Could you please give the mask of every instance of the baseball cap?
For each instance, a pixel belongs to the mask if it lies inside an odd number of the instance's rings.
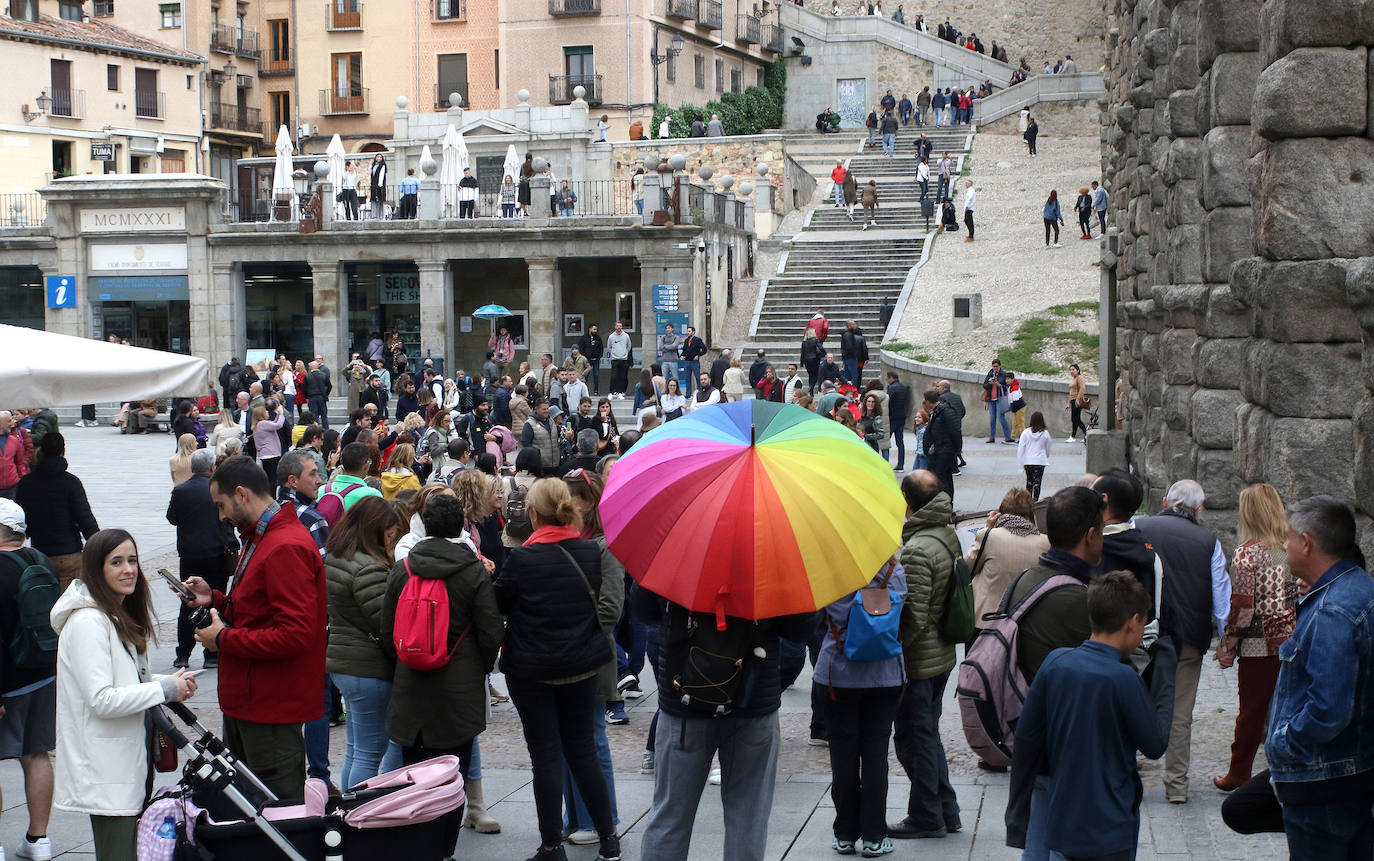
[[[23,510],[16,502],[0,496],[0,525],[4,525],[15,532],[26,533],[27,529],[25,514]]]

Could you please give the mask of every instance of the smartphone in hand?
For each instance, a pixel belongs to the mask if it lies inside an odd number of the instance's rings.
[[[182,599],[188,602],[193,602],[196,600],[195,596],[178,578],[165,568],[157,568],[157,572]]]

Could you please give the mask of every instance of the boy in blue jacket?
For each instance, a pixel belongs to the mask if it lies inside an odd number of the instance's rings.
[[[1152,703],[1146,687],[1127,660],[1140,644],[1152,600],[1133,575],[1116,570],[1090,583],[1087,598],[1092,637],[1077,648],[1058,648],[1045,660],[1035,677],[1016,728],[1017,760],[1032,750],[1041,750],[1040,771],[1049,775],[1046,847],[1068,859],[1132,859],[1137,848],[1142,787],[1136,763],[1136,750],[1155,760],[1166,752],[1173,703]]]

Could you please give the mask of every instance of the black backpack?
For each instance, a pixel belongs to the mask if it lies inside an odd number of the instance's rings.
[[[526,502],[528,488],[520,484],[512,477],[508,477],[511,492],[506,496],[505,509],[506,532],[511,538],[522,542],[528,539],[533,533],[533,528],[529,518]]]
[[[58,578],[43,562],[42,557],[31,551],[0,551],[1,555],[17,566],[20,572],[15,598],[18,608],[18,624],[6,645],[12,661],[18,669],[36,670],[54,667],[56,660],[58,636],[51,626],[50,614],[61,593]]]
[[[766,656],[765,640],[759,623],[734,618],[720,631],[714,614],[690,612],[669,602],[664,633],[665,665],[673,694],[687,711],[710,717],[727,716],[737,709],[749,707],[758,665]]]

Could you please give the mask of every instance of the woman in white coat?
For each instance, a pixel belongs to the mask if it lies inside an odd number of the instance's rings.
[[[1031,415],[1027,429],[1023,431],[1018,441],[1017,458],[1018,466],[1023,469],[1026,479],[1025,487],[1035,501],[1039,500],[1043,477],[1048,461],[1052,440],[1041,412],[1036,412]]]
[[[134,538],[125,530],[107,529],[96,533],[83,548],[82,577],[73,581],[51,610],[51,622],[59,636],[57,686],[57,745],[54,804],[59,810],[90,815],[97,861],[136,861],[136,821],[151,791],[150,736],[144,712],[163,703],[184,701],[194,693],[197,685],[184,668],[171,676],[149,674],[147,648],[153,633],[150,587],[143,575]]]

